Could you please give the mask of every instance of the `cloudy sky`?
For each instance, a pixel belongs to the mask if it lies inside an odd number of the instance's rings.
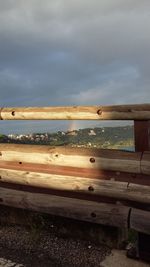
[[[23,106],[47,106],[70,105],[99,105],[137,103],[150,103],[150,0],[144,0],[68,0],[10,0],[4,1],[0,0],[0,107]],[[15,132],[40,131],[53,130],[57,129],[58,122],[1,122],[0,132]],[[63,127],[64,122],[59,122],[60,127]]]

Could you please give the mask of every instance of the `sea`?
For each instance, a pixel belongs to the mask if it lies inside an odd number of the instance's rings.
[[[130,151],[131,152],[135,152],[135,147],[130,147],[132,146],[128,147],[124,147],[120,150]]]

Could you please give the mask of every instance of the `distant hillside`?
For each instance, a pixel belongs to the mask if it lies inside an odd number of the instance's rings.
[[[73,146],[86,146],[91,147],[112,148],[117,148],[127,146],[133,146],[134,135],[133,132],[133,127],[131,126],[128,126],[124,127],[105,127],[101,128],[95,127],[97,128],[91,128],[81,129],[77,131],[69,132],[60,139],[67,143]]]
[[[5,142],[3,143],[8,142],[8,137],[6,135],[0,134],[0,143],[2,143]]]
[[[133,145],[134,139],[133,128],[132,126],[126,126],[122,127],[104,127],[100,128],[98,127],[92,128],[88,128],[65,132],[61,131],[59,131],[55,133],[37,133],[26,135],[10,135],[6,136],[4,135],[0,135],[0,142],[9,143],[35,144],[39,144],[56,146],[61,145],[68,145],[74,147],[78,146],[79,147],[86,147],[109,148],[117,148],[132,147]]]

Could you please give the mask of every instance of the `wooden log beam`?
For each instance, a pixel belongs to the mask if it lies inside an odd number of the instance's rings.
[[[144,152],[142,157],[141,164],[141,169],[142,173],[144,173],[148,175],[150,175],[150,151],[146,151],[148,152]]]
[[[62,167],[62,173],[66,167],[71,168],[84,169],[86,173],[91,170],[98,173],[98,169],[100,171],[104,170],[109,171],[122,172],[129,173],[150,175],[150,152],[131,152],[110,150],[90,149],[59,147],[40,146],[28,145],[22,145],[0,144],[0,167],[7,163],[7,162],[11,163],[18,164],[18,166],[23,166],[23,164],[36,164],[34,167],[36,172],[36,165],[38,170],[38,165],[48,168],[56,166]]]
[[[139,104],[135,105],[127,105],[105,106],[87,106],[53,107],[24,107],[0,108],[0,119],[5,120],[150,120],[150,104]]]
[[[67,167],[65,166],[71,167],[82,168],[97,169],[102,170],[123,172],[134,173],[141,173],[141,153],[137,153],[121,151],[109,150],[105,150],[73,148],[58,147],[52,148],[48,146],[44,146],[16,145],[6,145],[0,144],[0,162],[4,161],[13,162],[18,162],[18,164],[28,163],[45,164],[50,166],[53,165]]]
[[[135,230],[141,233],[149,234],[150,236],[150,211],[145,211],[138,209],[133,208],[131,209],[130,220],[130,228]]]
[[[150,186],[150,180],[149,175],[143,174],[139,174],[131,173],[116,171],[110,171],[98,169],[84,168],[65,166],[52,165],[44,164],[28,163],[22,162],[22,164],[18,164],[18,162],[6,161],[0,161],[0,168],[3,169],[22,171],[29,172],[37,172],[42,173],[59,175],[68,176],[82,177],[85,178],[85,177],[93,179],[104,180],[118,181],[123,182],[132,183]]]
[[[72,218],[79,220],[87,221],[101,224],[114,226],[121,227],[128,227],[128,219],[130,208],[125,206],[109,204],[100,203],[70,198],[60,197],[52,195],[48,195],[42,194],[19,191],[6,188],[0,188],[0,204],[14,207],[26,209],[33,210],[40,212]]]
[[[54,190],[46,188],[38,187],[33,186],[25,185],[11,183],[1,182],[0,180],[0,188],[5,188],[22,191],[34,193],[38,193],[52,195],[60,196],[70,198],[80,199],[85,200],[92,201],[100,203],[107,203],[116,204],[117,200],[118,199],[108,197],[100,196],[92,194],[91,195],[89,194],[68,191]],[[122,201],[123,205],[127,206],[130,206],[130,201],[126,202]],[[138,205],[138,207],[140,206],[141,208],[141,205],[145,207],[146,203]],[[133,204],[137,202],[132,202],[132,204]],[[135,204],[136,209],[137,207],[137,205]],[[149,205],[148,203],[147,205]],[[128,204],[129,202],[129,205]]]
[[[134,201],[139,203],[143,203],[150,204],[150,186],[138,185],[130,183],[124,182],[113,181],[93,179],[80,177],[59,175],[42,173],[21,171],[4,169],[0,169],[0,180],[1,182],[18,184],[50,189],[75,193],[75,192],[80,193],[84,193],[89,195],[95,195],[113,198],[121,200],[125,200]]]

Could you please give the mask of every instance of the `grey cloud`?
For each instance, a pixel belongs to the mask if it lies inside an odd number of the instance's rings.
[[[101,1],[95,0],[92,1],[88,0],[79,1],[67,0],[29,0],[9,0],[0,2],[0,91],[1,95],[0,102],[0,106],[28,106],[61,105],[112,104],[149,102],[150,94],[149,88],[150,80],[150,55],[149,51],[150,43],[150,32],[149,28],[150,20],[150,2],[147,0],[105,0]],[[23,124],[22,129],[25,130],[29,124]],[[7,129],[9,123],[3,122]],[[36,121],[35,130],[39,127]],[[13,123],[9,128],[13,130]]]

